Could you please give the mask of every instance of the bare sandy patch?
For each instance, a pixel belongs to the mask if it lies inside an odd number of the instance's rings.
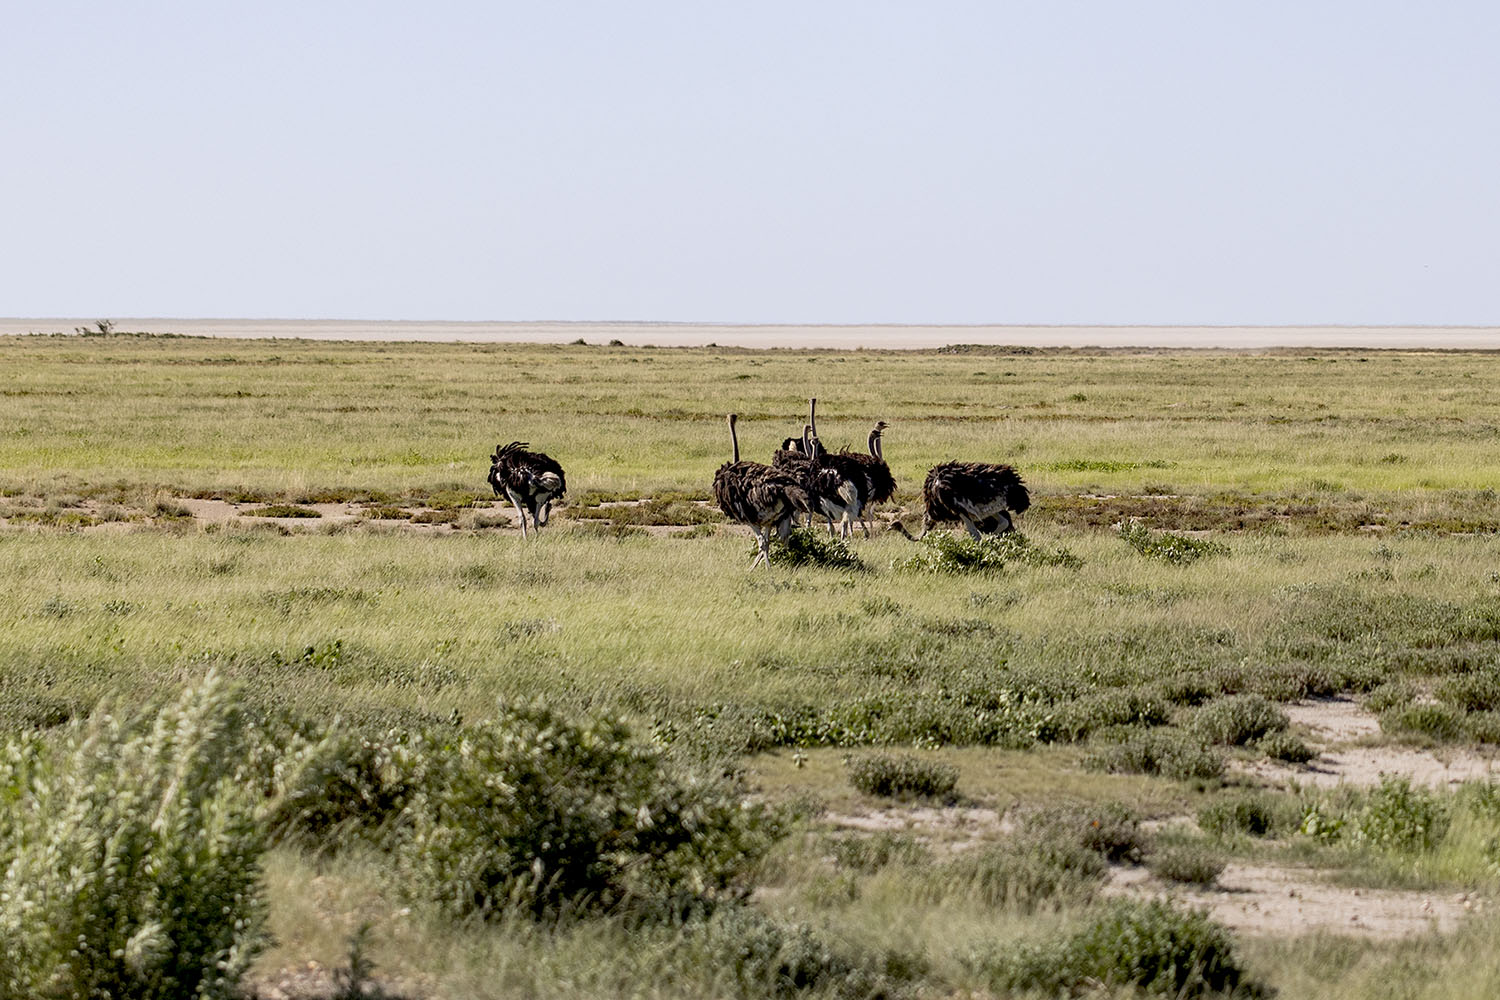
[[[1208,911],[1211,917],[1238,932],[1260,936],[1284,936],[1289,932],[1316,931],[1381,939],[1412,937],[1431,932],[1452,932],[1466,914],[1483,911],[1486,902],[1476,895],[1342,887],[1319,880],[1313,871],[1275,866],[1229,864],[1211,889],[1170,887],[1153,878],[1144,868],[1113,868],[1106,894],[1139,898],[1171,898]]]
[[[1387,776],[1404,777],[1416,785],[1439,789],[1474,780],[1493,780],[1500,772],[1500,760],[1493,751],[1471,747],[1448,747],[1432,750],[1395,746],[1359,745],[1381,735],[1379,720],[1350,697],[1306,700],[1283,706],[1293,724],[1304,729],[1312,743],[1323,745],[1320,754],[1303,766],[1266,759],[1232,762],[1232,769],[1272,784],[1296,783],[1318,787],[1330,787],[1342,784],[1374,786]]]

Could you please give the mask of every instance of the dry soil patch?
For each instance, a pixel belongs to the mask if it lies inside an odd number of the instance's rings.
[[[1213,918],[1240,933],[1276,937],[1310,930],[1383,939],[1410,937],[1433,931],[1451,932],[1468,912],[1483,911],[1485,904],[1478,896],[1340,887],[1318,880],[1311,871],[1274,866],[1230,864],[1220,876],[1216,887],[1204,889],[1169,887],[1155,879],[1143,868],[1115,868],[1106,894],[1139,898],[1174,898],[1193,907],[1207,909]]]

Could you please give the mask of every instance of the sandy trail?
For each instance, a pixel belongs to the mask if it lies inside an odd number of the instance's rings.
[[[1304,326],[1185,326],[794,324],[591,322],[476,322],[238,319],[124,318],[114,320],[115,331],[237,338],[301,338],[317,340],[410,342],[520,342],[566,344],[581,339],[596,346],[616,341],[629,346],[708,346],[757,348],[933,349],[952,344],[1009,345],[1030,347],[1197,348],[1252,350],[1285,347],[1500,350],[1500,327],[1415,326],[1389,327]],[[98,317],[82,318],[0,318],[0,335],[71,333],[78,327],[93,329]]]

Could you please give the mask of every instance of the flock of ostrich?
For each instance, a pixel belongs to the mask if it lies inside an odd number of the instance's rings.
[[[733,458],[718,469],[713,480],[714,498],[727,518],[748,526],[757,538],[758,550],[750,569],[764,562],[769,570],[772,531],[785,542],[796,518],[826,518],[830,532],[848,540],[857,522],[869,538],[869,516],[875,506],[891,499],[897,486],[883,455],[882,436],[887,424],[879,420],[869,434],[867,453],[825,450],[817,434],[815,397],[800,435],[786,437],[768,465],[740,458],[736,413],[728,416]],[[961,523],[972,537],[1005,532],[1013,528],[1013,516],[1029,509],[1030,496],[1019,474],[1010,465],[949,461],[929,469],[923,486],[924,522],[921,538],[938,523]],[[504,495],[518,510],[523,538],[528,537],[527,517],[535,534],[548,522],[552,502],[565,495],[565,472],[558,462],[544,453],[530,451],[526,442],[512,442],[494,451],[488,478],[496,497]],[[899,521],[894,528],[911,539]]]

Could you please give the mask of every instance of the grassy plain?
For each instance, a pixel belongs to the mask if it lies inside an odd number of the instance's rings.
[[[1358,695],[1386,712],[1387,738],[1453,747],[1500,740],[1500,502],[1495,493],[1500,354],[1401,352],[1052,352],[982,349],[921,353],[235,341],[117,336],[0,339],[0,678],[0,720],[9,728],[62,721],[108,697],[131,705],[178,688],[213,666],[244,686],[253,703],[311,720],[338,716],[371,730],[483,717],[500,697],[539,696],[577,711],[614,711],[686,756],[746,769],[765,795],[845,812],[878,806],[848,789],[839,755],[867,746],[909,746],[961,765],[960,794],[994,808],[1129,800],[1144,820],[1189,813],[1251,780],[1102,774],[1085,762],[1148,731],[1189,734],[1199,705],[1233,695]],[[1011,462],[1028,478],[1036,503],[1021,526],[1034,547],[1077,557],[1063,565],[1012,563],[996,574],[927,574],[896,568],[914,546],[891,533],[853,543],[866,569],[748,572],[748,537],[681,503],[702,496],[729,449],[723,413],[740,411],[743,450],[761,460],[802,422],[807,396],[819,396],[822,438],[859,447],[873,420],[884,418],[900,508],[914,516],[924,469],[948,457]],[[698,995],[731,991],[709,971],[684,967],[653,981],[641,956],[676,953],[671,931],[638,952],[639,936],[604,924],[573,930],[566,950],[544,932],[426,924],[389,895],[374,861],[350,855],[329,863],[282,851],[271,866],[277,963],[334,962],[359,919],[375,921],[375,960],[432,995]],[[766,874],[763,908],[810,921],[843,943],[924,968],[912,988],[933,995],[994,988],[966,954],[1085,920],[1092,903],[1071,899],[1032,911],[945,884],[940,862],[855,868],[828,861],[830,829],[814,816]],[[466,510],[485,492],[486,454],[508,439],[524,439],[563,462],[575,501],[673,497],[657,519],[709,527],[677,536],[597,527],[571,510],[530,545],[470,512],[433,532],[382,520],[307,527],[197,523],[173,506],[191,496],[302,504],[333,500]],[[1429,996],[1500,972],[1463,959],[1493,941],[1494,925],[1485,920],[1396,949],[1340,941],[1250,940],[1252,968],[1287,996]],[[1273,846],[1229,838],[1214,849],[1334,868],[1358,884],[1491,892],[1500,887],[1483,847],[1423,859],[1313,843],[1286,829]],[[1220,542],[1222,551],[1182,564],[1143,557],[1113,529],[1126,518]],[[1394,690],[1434,706],[1414,720]]]

